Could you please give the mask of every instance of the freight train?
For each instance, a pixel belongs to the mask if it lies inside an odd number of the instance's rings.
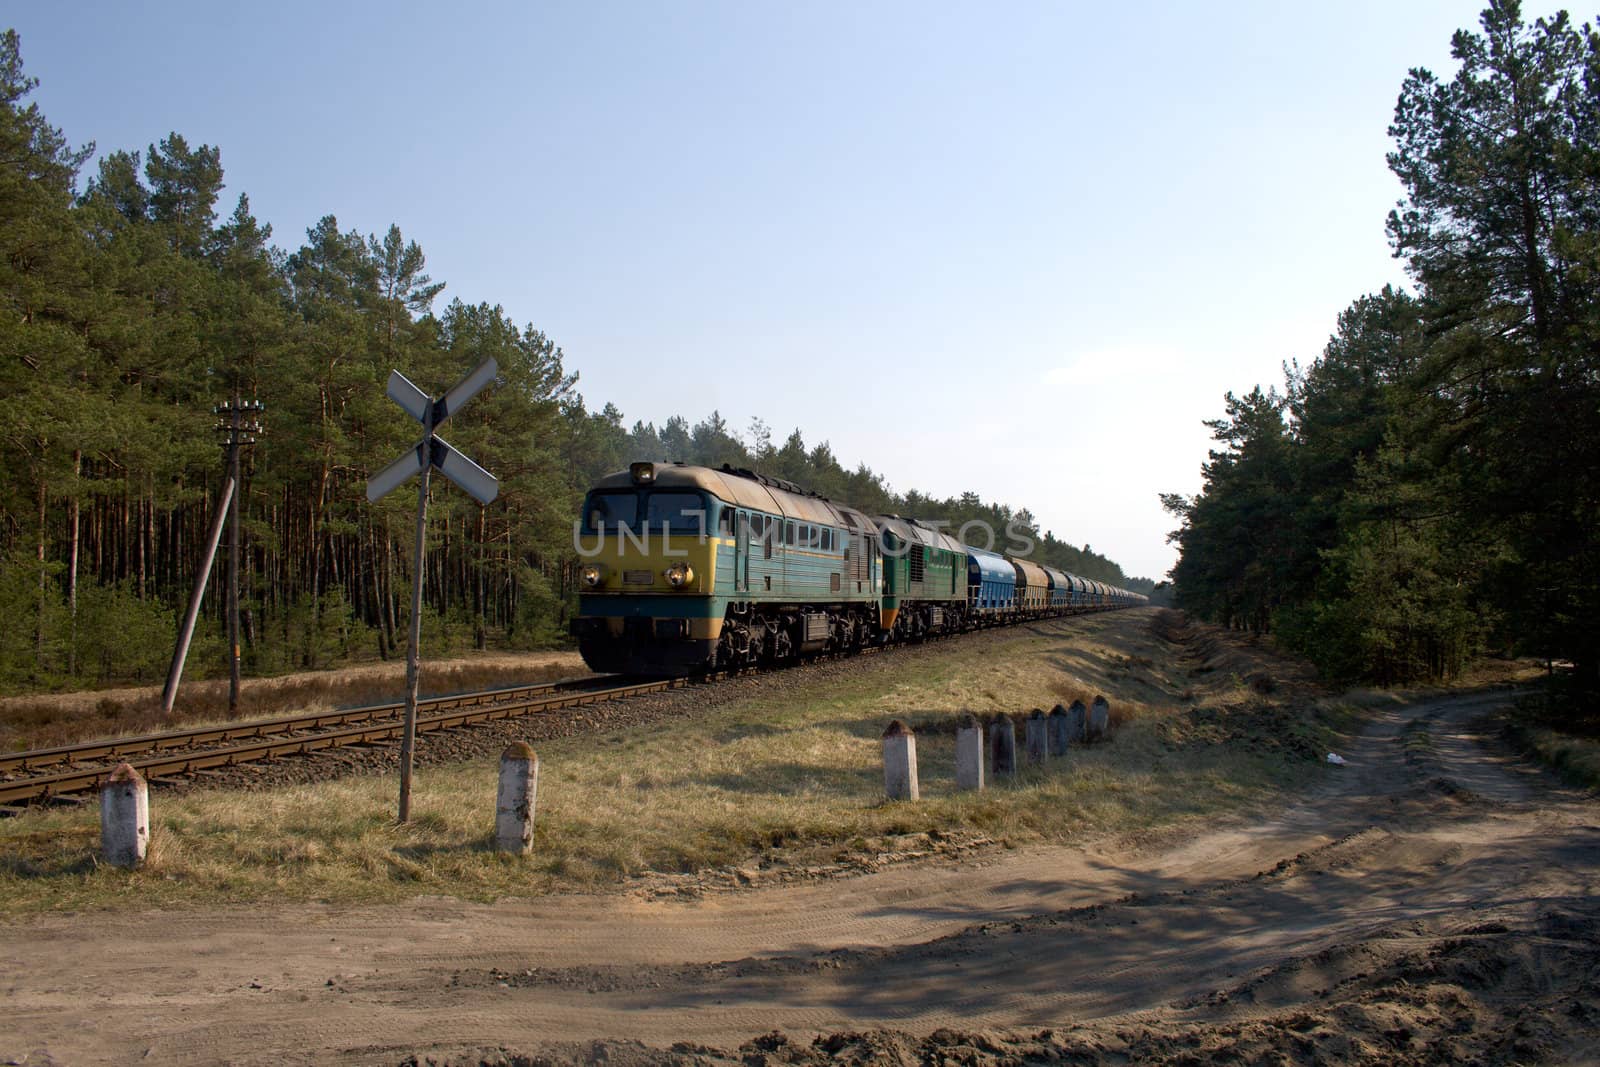
[[[1147,597],[1032,562],[969,546],[936,527],[898,516],[876,516],[744,469],[713,469],[676,463],[633,463],[628,470],[606,476],[587,494],[575,534],[581,561],[579,610],[572,626],[585,662],[596,672],[672,676],[775,663],[1032,619],[1142,605]]]

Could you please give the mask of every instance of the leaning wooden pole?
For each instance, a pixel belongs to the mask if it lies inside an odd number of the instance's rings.
[[[176,647],[162,697],[162,714],[171,714],[181,675],[224,526],[236,487],[231,471],[225,482],[209,531],[206,548]]]
[[[398,823],[407,823],[410,817],[412,774],[419,689],[419,656],[425,556],[426,521],[431,465],[424,461],[419,477],[411,612],[407,653],[406,698],[401,753]],[[424,448],[431,440],[433,422],[431,412],[425,423]]]

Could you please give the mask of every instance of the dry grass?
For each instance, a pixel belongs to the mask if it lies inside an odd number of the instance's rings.
[[[1592,695],[1561,688],[1524,698],[1511,710],[1501,715],[1501,728],[1504,735],[1517,749],[1547,765],[1569,784],[1600,792],[1600,707]]]
[[[549,743],[543,750],[535,853],[516,859],[491,852],[495,768],[480,763],[419,771],[413,821],[404,828],[393,825],[394,782],[370,778],[248,794],[153,797],[152,855],[146,869],[132,873],[103,868],[96,863],[97,813],[91,810],[43,813],[0,822],[0,915],[43,910],[277,900],[374,901],[432,893],[479,899],[608,887],[643,872],[694,872],[770,858],[846,853],[883,834],[966,830],[1015,843],[1070,840],[1086,834],[1139,831],[1240,807],[1318,773],[1303,757],[1273,746],[1229,743],[1232,735],[1195,720],[1177,694],[1189,686],[1173,647],[1152,637],[1138,616],[1021,628],[1002,644],[974,650],[952,642],[936,657],[886,661],[881,669],[802,681],[666,727]],[[1107,694],[1120,724],[1112,743],[1084,749],[980,794],[955,792],[952,724],[961,711],[1018,713]],[[922,803],[883,802],[880,734],[893,716],[917,728]],[[1218,681],[1209,694],[1238,693],[1231,681]]]
[[[1523,749],[1555,770],[1566,782],[1586,789],[1600,791],[1600,742],[1592,738],[1579,737],[1538,726],[1522,726],[1515,729],[1514,737]]]
[[[161,688],[150,687],[13,697],[0,700],[0,750],[14,751],[174,728],[401,700],[404,686],[404,660],[246,681],[242,682],[239,714],[227,715],[227,680],[198,681],[182,685],[171,717],[163,717],[160,708]],[[589,673],[576,652],[516,655],[500,654],[422,664],[422,692],[425,697],[486,688],[551,680]]]

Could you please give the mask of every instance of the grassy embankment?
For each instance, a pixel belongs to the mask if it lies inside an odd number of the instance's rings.
[[[397,901],[422,893],[478,899],[609,888],[645,872],[691,872],[754,863],[824,864],[885,849],[889,836],[924,832],[1017,845],[1171,827],[1244,807],[1317,777],[1332,719],[1279,692],[1270,703],[1242,677],[1236,649],[1225,649],[1199,674],[1184,647],[1156,637],[1143,613],[1020,627],[997,637],[936,645],[926,653],[885,657],[840,675],[801,676],[670,726],[554,742],[543,747],[535,853],[522,859],[490,850],[496,769],[485,762],[419,770],[412,823],[393,825],[394,781],[388,776],[230,794],[154,795],[151,861],[137,873],[105,868],[97,862],[98,816],[95,807],[33,814],[0,822],[0,915],[85,908],[320,900],[343,902]],[[1021,713],[1098,693],[1111,699],[1117,730],[1111,743],[1079,750],[980,794],[954,791],[954,724],[960,711]],[[879,736],[894,716],[916,728],[923,800],[914,804],[883,801]]]
[[[1590,697],[1557,688],[1553,704],[1545,694],[1527,697],[1504,719],[1503,730],[1508,740],[1525,754],[1549,766],[1567,783],[1586,789],[1600,791],[1600,709]]]

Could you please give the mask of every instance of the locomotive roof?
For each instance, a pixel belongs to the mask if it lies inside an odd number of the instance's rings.
[[[914,519],[909,519],[894,515],[885,516],[880,515],[871,517],[880,530],[887,530],[905,542],[940,548],[964,556],[968,549],[953,537],[942,531],[926,526]]]
[[[702,490],[727,503],[799,521],[854,528],[875,535],[876,528],[870,519],[856,509],[802,491],[791,483],[764,478],[751,472],[725,468],[720,470],[678,463],[655,463],[651,488]],[[634,482],[630,469],[603,476],[593,487],[598,490],[643,488]]]

